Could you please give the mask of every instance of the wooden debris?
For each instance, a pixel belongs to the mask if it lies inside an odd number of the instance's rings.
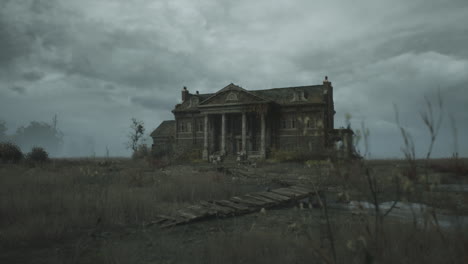
[[[271,204],[276,204],[277,202],[277,201],[257,195],[253,194],[248,194],[244,196],[246,196],[246,197],[261,201],[268,205]]]
[[[157,220],[151,222],[164,228],[193,222],[198,220],[207,219],[211,217],[223,217],[239,215],[254,212],[258,212],[262,209],[283,206],[309,197],[315,195],[315,191],[309,189],[305,186],[290,186],[271,190],[252,193],[241,196],[232,197],[228,200],[206,201],[200,201],[199,203],[177,210],[174,215],[170,216],[164,215],[159,215]]]
[[[253,199],[245,196],[241,197],[243,198],[236,197],[232,197],[230,200],[237,203],[244,204],[248,207],[251,206],[263,206],[267,203],[256,200]]]
[[[229,207],[241,212],[248,211],[249,211],[249,207],[233,202],[226,200],[222,200],[218,201],[215,201],[213,202],[222,206]]]
[[[259,192],[254,194],[264,197],[275,200],[279,202],[285,202],[290,200],[290,198],[286,196],[281,195],[271,192]]]
[[[217,204],[204,201],[201,201],[200,204],[205,207],[210,208],[217,211],[217,215],[229,215],[235,212],[235,210],[231,208],[218,205]]]
[[[279,188],[281,189],[277,189],[271,190],[271,192],[285,196],[289,197],[290,198],[295,198],[299,196],[301,194],[298,194],[290,190],[288,190],[285,188]]]

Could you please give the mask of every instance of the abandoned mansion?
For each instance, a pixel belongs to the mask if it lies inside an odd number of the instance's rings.
[[[326,76],[323,84],[307,86],[268,89],[264,90],[247,90],[231,83],[215,93],[206,94],[190,93],[186,87],[182,90],[182,101],[172,111],[176,120],[164,121],[151,134],[154,150],[177,153],[189,152],[198,153],[199,157],[207,160],[211,157],[240,156],[247,158],[267,158],[273,151],[296,151],[318,157],[326,157],[340,153],[345,156],[351,153],[350,140],[353,132],[349,129],[334,129],[334,114],[333,87]]]

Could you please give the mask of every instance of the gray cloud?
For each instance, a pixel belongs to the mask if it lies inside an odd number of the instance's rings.
[[[336,127],[344,123],[344,113],[353,114],[353,126],[358,127],[362,120],[371,128],[373,152],[378,157],[399,156],[401,140],[395,125],[393,105],[397,104],[404,123],[423,147],[426,134],[418,113],[423,109],[424,95],[432,96],[439,87],[445,101],[444,114],[452,113],[456,119],[460,136],[468,130],[468,69],[467,32],[468,3],[464,0],[454,0],[449,3],[431,0],[380,2],[368,0],[331,2],[327,1],[255,1],[220,2],[208,0],[197,1],[105,0],[101,1],[11,0],[0,2],[0,113],[14,113],[0,117],[13,127],[24,125],[30,121],[48,119],[56,113],[63,119],[63,129],[74,142],[68,145],[67,153],[72,154],[78,138],[94,138],[96,153],[103,152],[106,145],[111,146],[115,155],[128,154],[123,146],[130,118],[137,117],[144,120],[150,130],[172,115],[170,111],[179,100],[181,86],[187,86],[191,91],[214,92],[232,81],[248,89],[259,89],[320,83],[324,75],[329,75],[334,85],[337,112]],[[436,151],[437,155],[449,155],[450,129],[447,116]],[[468,142],[462,138],[459,143],[467,150]],[[11,111],[20,107],[23,111]]]
[[[174,104],[175,100],[167,100],[157,99],[157,97],[152,97],[136,96],[131,98],[131,102],[142,106],[151,110],[160,111],[168,111],[168,109],[170,109],[174,108]]]
[[[26,90],[24,87],[20,86],[14,86],[10,88],[10,90],[19,94],[23,94],[27,91]]]
[[[35,71],[29,71],[31,72],[26,72],[22,75],[25,81],[26,80],[32,82],[41,80],[44,76],[45,74],[41,72]]]

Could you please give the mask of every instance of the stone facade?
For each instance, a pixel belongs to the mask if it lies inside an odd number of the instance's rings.
[[[212,155],[266,158],[270,152],[279,150],[304,152],[318,156],[327,156],[334,150],[336,141],[345,141],[345,135],[352,135],[352,131],[344,129],[334,129],[334,118],[333,87],[326,77],[321,85],[280,88],[261,90],[246,90],[232,83],[215,93],[209,94],[190,93],[185,86],[182,92],[182,103],[176,105],[172,111],[175,117],[173,132],[174,141],[172,149],[179,152],[190,151],[198,151],[203,159],[207,159]],[[154,138],[154,147],[158,148],[157,138],[155,133]],[[158,146],[164,149],[168,146]]]

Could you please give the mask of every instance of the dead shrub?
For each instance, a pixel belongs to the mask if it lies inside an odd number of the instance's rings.
[[[271,153],[271,160],[273,160],[277,162],[304,162],[308,160],[312,160],[319,159],[321,158],[317,156],[307,152],[301,151],[297,151],[277,150],[272,150]]]
[[[178,163],[192,162],[196,162],[202,159],[202,154],[201,150],[193,149],[195,150],[190,150],[184,151],[180,153],[173,156],[173,160]]]
[[[146,144],[140,144],[133,153],[132,155],[132,159],[137,160],[141,159],[145,159],[149,157],[151,152],[149,148]]]

